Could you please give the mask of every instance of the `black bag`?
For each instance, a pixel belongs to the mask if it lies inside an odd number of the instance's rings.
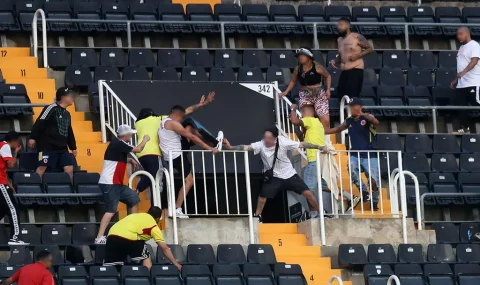
[[[279,146],[279,138],[277,138],[276,145],[275,144],[274,158],[272,166],[273,167],[267,170],[263,173],[263,181],[265,182],[269,182],[273,178],[275,163],[276,163]]]

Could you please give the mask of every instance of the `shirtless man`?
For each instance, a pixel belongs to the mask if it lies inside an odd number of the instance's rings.
[[[369,54],[373,51],[373,47],[368,42],[365,37],[357,33],[352,33],[350,29],[350,19],[343,17],[337,22],[337,27],[341,37],[338,38],[338,53],[335,59],[331,60],[330,65],[337,70],[339,64],[342,71],[338,82],[337,93],[340,98],[347,94],[350,98],[359,97],[362,88],[364,64],[363,57]]]

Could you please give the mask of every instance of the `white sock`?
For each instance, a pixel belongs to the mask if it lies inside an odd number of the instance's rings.
[[[179,207],[175,209],[178,210],[182,211],[182,209],[183,208]]]

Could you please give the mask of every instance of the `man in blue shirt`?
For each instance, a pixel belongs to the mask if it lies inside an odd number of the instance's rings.
[[[352,98],[349,103],[351,114],[340,126],[328,130],[328,134],[338,133],[348,129],[350,144],[350,165],[352,182],[362,191],[363,201],[369,201],[370,197],[367,186],[361,180],[360,172],[366,172],[367,178],[371,178],[371,182],[373,205],[374,210],[378,210],[378,185],[380,177],[380,173],[378,163],[376,139],[376,126],[380,123],[373,115],[369,114],[363,113],[362,108],[362,102],[360,98]],[[360,151],[360,153],[355,153],[355,151]]]

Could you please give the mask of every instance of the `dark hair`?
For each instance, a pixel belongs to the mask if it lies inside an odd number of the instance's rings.
[[[151,207],[148,211],[148,215],[149,214],[155,219],[160,219],[162,215],[162,211],[159,207],[153,206],[155,207]]]
[[[171,109],[170,114],[171,114],[175,112],[181,112],[186,113],[186,112],[185,108],[179,105],[174,105]]]
[[[36,256],[36,260],[38,261],[42,261],[49,258],[51,255],[51,253],[47,250],[41,250]]]
[[[269,128],[265,129],[264,133],[267,132],[273,133],[271,134],[276,138],[278,137],[279,133],[277,128],[275,127],[271,127],[273,128]]]
[[[141,120],[151,116],[155,116],[155,114],[153,110],[149,108],[142,108],[140,111],[136,122],[137,122]]]
[[[20,138],[20,134],[14,131],[9,131],[5,136],[4,140],[8,142],[10,142],[14,140],[18,140]]]
[[[349,25],[350,23],[351,22],[349,17],[341,17],[338,21],[338,22],[343,21],[348,23]]]

